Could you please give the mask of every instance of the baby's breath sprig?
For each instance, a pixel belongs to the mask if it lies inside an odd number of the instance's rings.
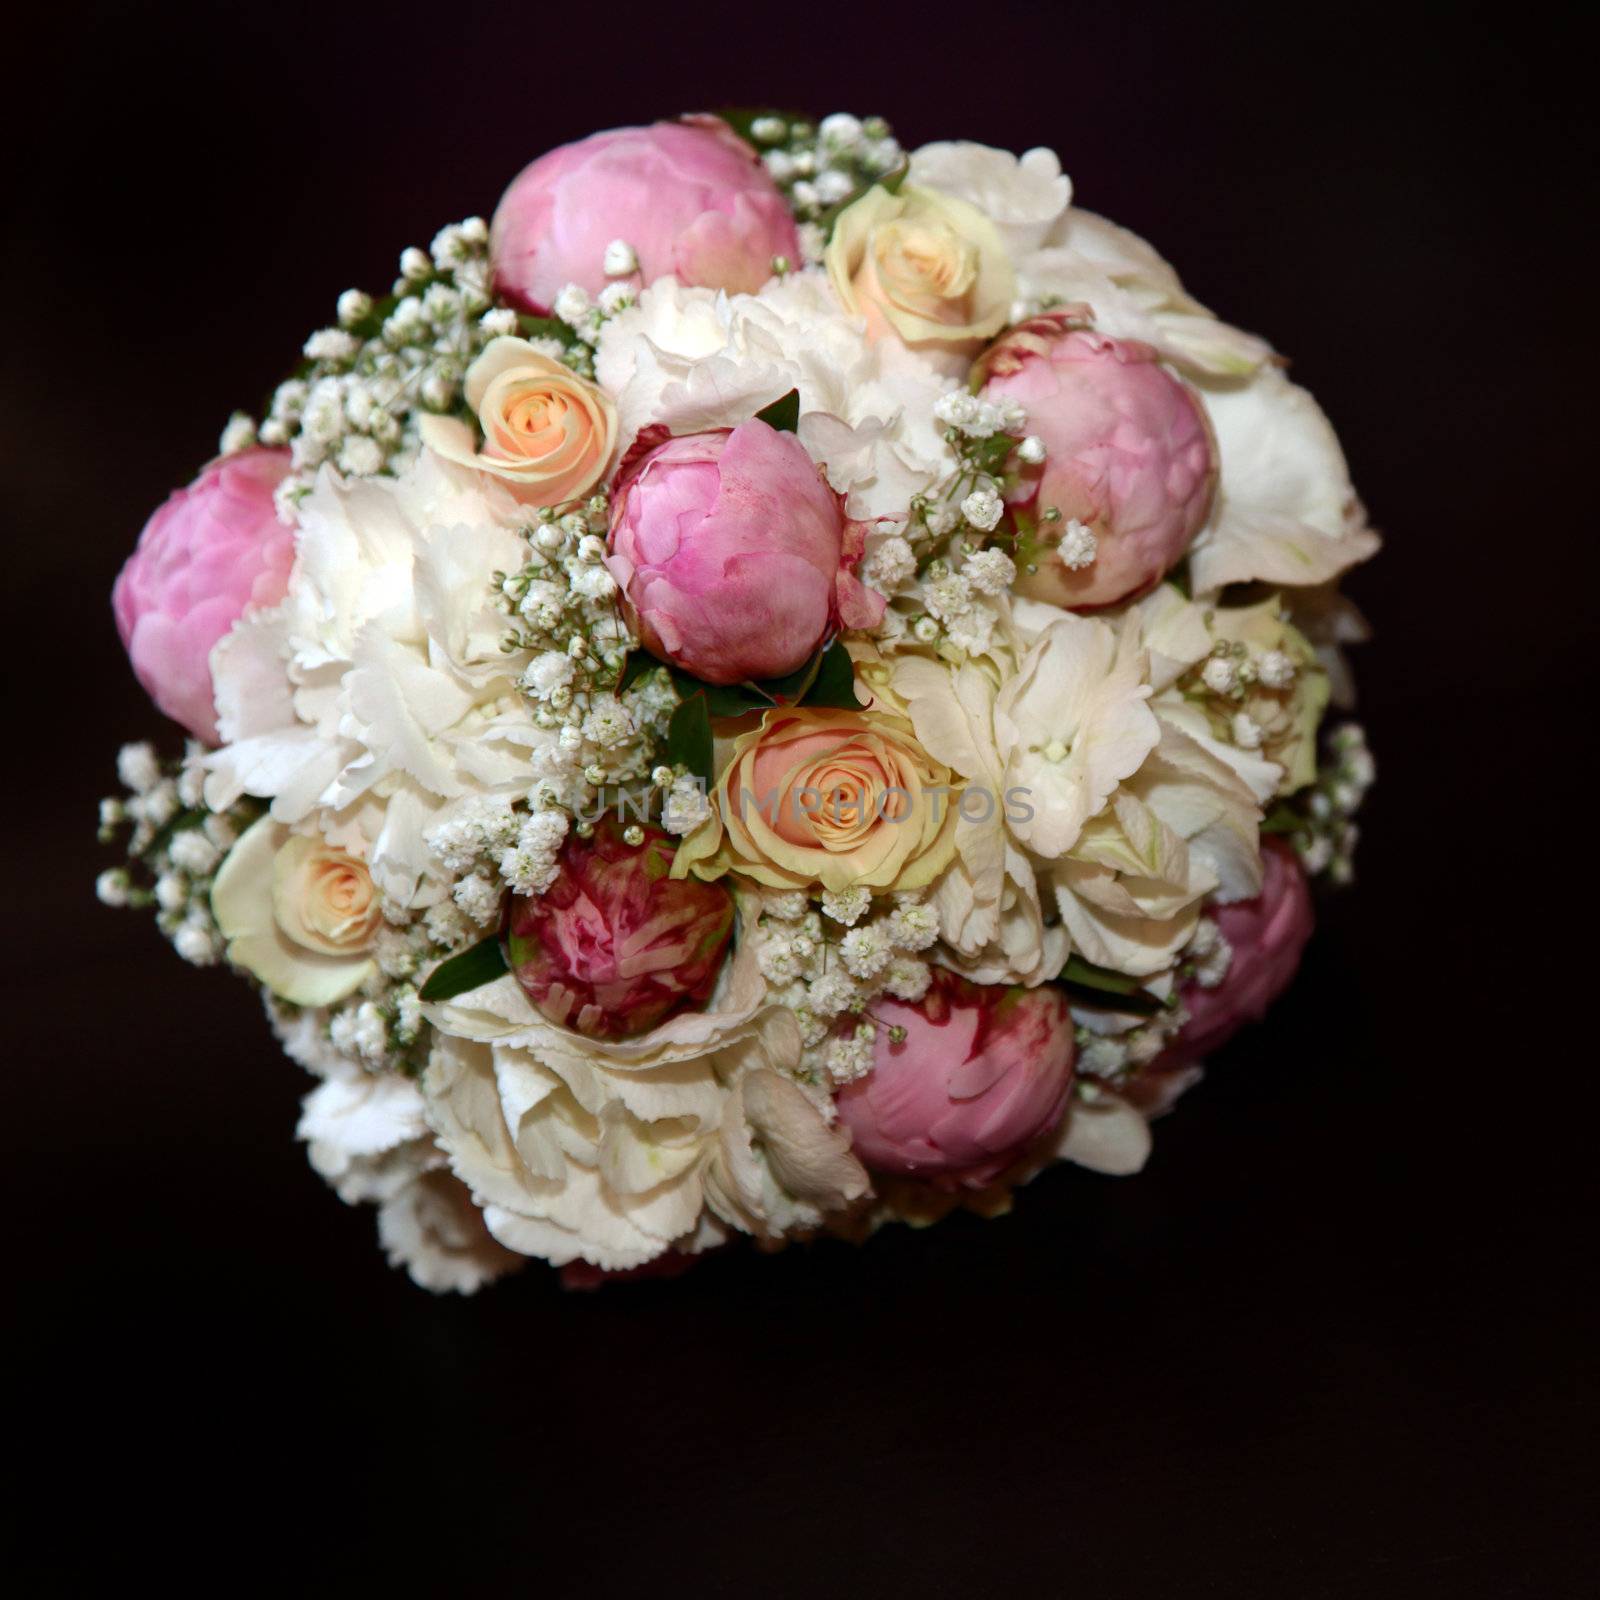
[[[905,170],[906,154],[883,117],[858,118],[848,113],[835,113],[816,121],[787,113],[769,112],[726,112],[725,119],[760,151],[763,162],[802,226],[802,240],[813,259],[820,257],[823,229],[833,213],[877,182],[891,181]]]
[[[214,878],[234,840],[260,815],[261,805],[248,798],[225,812],[211,812],[203,797],[203,747],[191,740],[182,759],[161,759],[149,743],[126,744],[118,756],[118,776],[127,793],[100,801],[100,842],[122,842],[126,863],[102,872],[96,882],[97,897],[108,906],[155,909],[157,925],[183,959],[201,967],[220,961],[224,944],[211,911],[210,894]]]
[[[1313,786],[1277,804],[1263,823],[1262,832],[1288,837],[1307,872],[1342,887],[1354,879],[1354,853],[1360,836],[1355,819],[1375,778],[1375,766],[1362,724],[1348,720],[1331,730],[1325,740],[1325,754]]]

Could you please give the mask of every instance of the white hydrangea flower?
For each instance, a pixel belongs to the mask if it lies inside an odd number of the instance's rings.
[[[800,396],[799,437],[856,519],[903,516],[912,496],[927,492],[948,468],[947,449],[932,409],[949,384],[922,358],[891,340],[868,341],[860,324],[836,302],[822,272],[794,272],[750,296],[685,287],[666,277],[642,290],[635,305],[606,321],[598,336],[596,377],[617,404],[622,453],[644,427],[659,422],[678,434],[736,425],[794,389]]]

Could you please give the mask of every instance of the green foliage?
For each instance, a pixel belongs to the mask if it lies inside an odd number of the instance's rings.
[[[1150,1016],[1168,1008],[1169,1004],[1144,990],[1139,980],[1092,963],[1075,954],[1069,957],[1058,979],[1076,1000],[1113,1010]]]
[[[419,991],[420,997],[424,1002],[442,1001],[483,986],[506,973],[508,968],[499,934],[495,933],[442,962],[430,975]]]

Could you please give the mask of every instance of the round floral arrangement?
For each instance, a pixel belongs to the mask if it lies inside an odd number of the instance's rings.
[[[1055,154],[949,142],[904,152],[881,119],[728,114],[602,133],[534,160],[497,206],[406,252],[387,296],[347,290],[261,418],[234,414],[215,460],[153,515],[114,589],[115,618],[141,684],[190,737],[180,756],[126,745],[101,828],[129,857],[98,882],[107,903],[150,906],[181,956],[254,982],[285,1051],[316,1078],[299,1127],[313,1165],[348,1203],[374,1203],[384,1251],[428,1289],[468,1291],[535,1256],[577,1281],[682,1264],[743,1234],[768,1247],[824,1232],[860,1240],[881,1223],[1005,1209],[1016,1187],[1057,1159],[1128,1175],[1147,1159],[1150,1122],[1199,1076],[1200,1062],[1287,987],[1312,926],[1311,879],[1346,882],[1371,763],[1358,724],[1324,719],[1351,700],[1341,649],[1364,631],[1337,580],[1376,549],[1329,422],[1264,341],[1218,321],[1143,240],[1077,205]]]

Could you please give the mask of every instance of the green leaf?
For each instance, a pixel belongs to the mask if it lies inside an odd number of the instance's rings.
[[[769,703],[791,705],[801,703],[814,682],[820,667],[823,652],[819,651],[797,670],[782,677],[764,680],[755,686],[767,697]]]
[[[549,338],[569,346],[574,342],[573,330],[565,323],[553,317],[545,317],[519,313],[517,317],[518,332],[522,337],[530,339]]]
[[[624,665],[615,693],[619,696],[634,685],[637,681],[651,671],[663,667],[664,664],[643,649],[630,652]]]
[[[1087,961],[1075,954],[1069,957],[1058,979],[1079,1000],[1116,1010],[1150,1016],[1166,1008],[1167,1003],[1145,990],[1137,979]]]
[[[674,688],[682,702],[697,696],[704,698],[709,716],[726,717],[741,716],[752,710],[768,708],[772,702],[757,686],[747,683],[723,685],[705,683],[679,668],[670,668]]]
[[[419,992],[421,1000],[428,1002],[445,1000],[480,987],[505,974],[508,968],[499,934],[495,933],[446,960],[433,970]]]
[[[728,124],[742,138],[759,148],[761,143],[754,138],[752,129],[755,122],[764,118],[776,117],[788,124],[801,123],[813,123],[816,119],[809,113],[784,110],[772,107],[723,107],[714,113]]]
[[[713,744],[707,695],[703,687],[683,699],[673,713],[668,725],[666,747],[669,763],[683,765],[692,774],[701,778],[709,788],[714,781],[713,760]]]
[[[800,399],[797,389],[792,389],[783,396],[757,413],[756,418],[776,430],[793,433],[797,429],[800,412]]]
[[[1268,813],[1260,825],[1260,832],[1264,834],[1286,835],[1301,831],[1306,825],[1306,818],[1288,801],[1279,800]]]
[[[833,708],[860,709],[860,703],[856,695],[853,662],[842,641],[835,639],[823,653],[817,665],[814,679],[801,696],[799,704]]]

